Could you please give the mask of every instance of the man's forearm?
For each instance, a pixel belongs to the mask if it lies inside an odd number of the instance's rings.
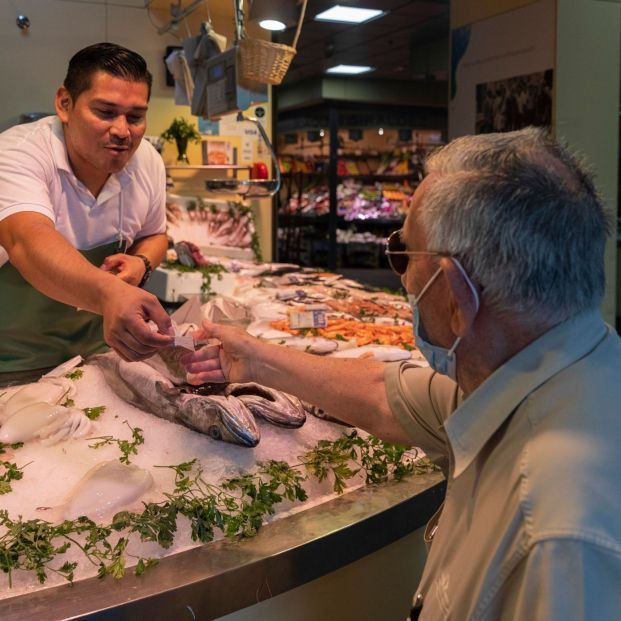
[[[135,255],[140,254],[146,256],[149,260],[153,269],[162,262],[166,255],[168,243],[166,234],[157,234],[141,238],[135,241],[128,251],[129,254]]]
[[[258,356],[252,363],[253,375],[257,383],[264,384],[294,395],[321,408],[333,417],[361,428],[388,441],[409,445],[409,439],[392,413],[387,398],[384,377],[384,363],[371,360],[343,359],[328,358],[304,353],[281,346],[262,343],[257,349]]]
[[[63,303],[101,314],[104,295],[113,288],[127,286],[114,276],[95,267],[86,259],[50,225],[48,220],[41,216],[41,219],[25,219],[12,229],[11,234],[2,237],[3,244],[9,255],[10,262],[31,285],[45,295]],[[12,219],[23,214],[16,214]]]

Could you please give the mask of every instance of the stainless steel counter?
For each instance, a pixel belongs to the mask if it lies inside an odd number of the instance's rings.
[[[410,477],[398,483],[393,482],[379,486],[369,486],[265,526],[255,538],[242,541],[220,540],[162,559],[157,567],[137,578],[130,572],[121,580],[94,578],[0,601],[0,620],[5,621],[54,621],[62,619],[83,619],[125,621],[141,619],[158,620],[211,620],[272,597],[333,571],[389,544],[422,526],[442,503],[445,485],[440,473]]]

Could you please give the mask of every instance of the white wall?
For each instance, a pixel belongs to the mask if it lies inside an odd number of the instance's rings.
[[[175,45],[176,39],[169,34],[160,36],[150,22],[143,0],[120,0],[107,3],[103,0],[14,0],[10,2],[0,2],[0,77],[3,95],[0,99],[0,130],[14,124],[22,112],[53,111],[53,99],[56,89],[63,81],[69,59],[77,50],[94,43],[107,40],[126,46],[144,56],[154,77],[152,107],[148,121],[157,120],[168,106],[172,110],[171,89],[165,86],[165,73],[162,59],[167,45]],[[17,10],[30,18],[31,26],[28,32],[21,31],[16,25]],[[148,127],[149,134],[158,131],[158,127]],[[154,17],[163,16],[158,11]]]
[[[596,0],[557,0],[556,71],[556,134],[583,154],[596,172],[596,181],[599,191],[603,194],[615,223],[615,230],[607,246],[605,259],[607,286],[602,308],[604,319],[615,326],[615,315],[621,313],[621,309],[616,309],[616,289],[619,285],[617,271],[616,215],[617,209],[619,141],[619,101],[621,38],[621,3]]]
[[[192,119],[189,106],[175,106],[173,98],[173,89],[165,85],[165,69],[163,60],[167,46],[180,44],[180,39],[188,36],[185,23],[166,35],[157,34],[157,27],[167,23],[170,17],[170,6],[174,0],[153,0],[150,13],[145,9],[145,0],[0,0],[0,80],[1,86],[0,109],[0,131],[15,124],[22,112],[53,112],[54,94],[64,78],[69,59],[79,49],[101,41],[110,41],[132,49],[144,57],[154,78],[152,94],[147,120],[147,135],[158,135],[166,129],[176,115]],[[271,238],[271,200],[254,200],[253,204],[264,257],[268,261],[272,257]],[[213,27],[232,41],[234,30],[232,0],[211,0],[209,4]],[[192,35],[198,33],[198,24],[208,16],[204,7],[200,6],[186,19]],[[31,24],[29,31],[21,31],[16,24],[16,17],[20,13],[29,17]],[[250,36],[263,36],[254,25],[249,25]],[[183,5],[188,6],[189,2],[184,0]],[[268,123],[268,134],[272,130]]]

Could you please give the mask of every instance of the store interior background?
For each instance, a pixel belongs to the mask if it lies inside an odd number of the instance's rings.
[[[388,134],[406,128],[417,130],[437,130],[445,141],[463,131],[450,125],[463,114],[449,105],[449,82],[451,71],[451,34],[466,24],[476,24],[532,6],[548,3],[555,14],[547,40],[552,41],[555,103],[552,122],[556,133],[585,154],[598,173],[598,182],[612,213],[617,216],[619,156],[619,2],[598,0],[508,0],[467,2],[463,0],[382,0],[381,7],[387,15],[359,26],[314,21],[314,16],[334,3],[329,0],[311,0],[298,45],[298,52],[281,86],[272,89],[267,126],[276,144],[282,148],[285,134],[305,134],[322,129],[327,133],[324,148],[328,149],[329,111],[333,107],[364,132],[365,140],[381,126]],[[0,6],[0,70],[7,93],[0,103],[0,130],[15,123],[20,113],[52,111],[53,93],[63,79],[67,58],[76,50],[95,41],[110,40],[138,50],[145,56],[154,74],[154,87],[148,118],[148,134],[159,135],[176,115],[191,118],[189,107],[174,105],[172,87],[166,85],[163,58],[167,47],[178,45],[183,37],[196,32],[207,14],[202,3],[182,0],[13,0]],[[264,257],[283,260],[278,252],[278,228],[283,226],[269,200],[253,201]],[[605,318],[613,324],[621,306],[617,299],[617,255],[615,238],[606,253],[608,288],[604,308]],[[343,267],[341,243],[338,265],[370,284],[395,288],[400,285],[378,257],[379,269],[361,264],[357,270],[348,263]],[[232,39],[234,30],[232,0],[211,0],[207,3],[214,28]],[[325,69],[340,63],[370,65],[375,71],[356,77],[328,77]],[[156,30],[171,21],[171,5],[196,5],[190,16],[163,35]],[[16,27],[16,15],[27,14],[32,24],[26,32]],[[266,38],[270,35],[249,21],[247,30],[252,37]],[[291,43],[293,26],[274,36],[274,40]],[[173,147],[167,144],[164,154],[171,161]],[[366,7],[370,3],[359,0],[346,3]],[[383,227],[386,235],[392,230],[390,222]],[[383,231],[377,227],[373,233],[380,237]],[[197,150],[190,157],[201,157]],[[358,229],[373,229],[368,224]],[[415,186],[414,175],[408,182]]]
[[[314,22],[313,16],[334,3],[325,0],[311,0],[295,60],[282,86],[272,90],[267,127],[278,145],[279,134],[325,129],[326,110],[354,113],[364,132],[373,132],[393,115],[405,122],[386,129],[440,130],[444,140],[451,138],[450,123],[460,112],[451,109],[449,97],[451,32],[468,24],[482,24],[488,19],[547,2],[553,4],[553,25],[548,35],[554,66],[554,97],[553,126],[556,133],[582,152],[597,171],[597,180],[611,213],[617,218],[619,191],[619,92],[621,73],[621,2],[607,0],[381,0],[379,8],[389,12],[385,17],[358,27]],[[187,32],[196,33],[206,13],[200,5],[181,25],[161,36],[156,28],[169,21],[171,0],[12,0],[0,4],[0,71],[4,95],[0,100],[0,130],[15,124],[21,113],[53,111],[53,94],[63,79],[68,59],[77,49],[107,39],[141,52],[155,76],[148,118],[148,135],[159,135],[177,115],[191,118],[188,107],[174,105],[172,87],[166,85],[164,59],[166,47],[178,45]],[[422,550],[420,533],[414,533],[407,541],[383,550],[380,564],[366,560],[339,571],[337,579],[316,581],[319,591],[302,586],[304,607],[310,619],[332,615],[334,602],[342,600],[344,608],[360,607],[359,619],[384,618],[385,609],[378,610],[378,590],[398,589],[411,593],[414,580],[403,579],[420,571]],[[617,247],[619,238],[615,233],[606,251],[607,291],[602,310],[607,321],[621,325],[621,301]],[[278,215],[270,200],[253,201],[265,259],[279,259],[277,244]],[[299,606],[291,593],[278,596],[288,602],[279,612],[267,601],[229,618],[285,619],[292,606]],[[233,33],[232,0],[209,0],[209,9],[215,29],[231,38]],[[351,269],[351,274],[378,286],[397,287],[399,282],[382,267]],[[327,78],[325,68],[341,63],[371,65],[376,70],[360,77]],[[27,14],[32,24],[27,32],[15,27],[18,14]],[[247,25],[252,36],[267,37],[254,23]],[[344,1],[340,3],[372,7],[372,0]],[[172,145],[163,152],[168,164],[175,159]],[[274,38],[290,42],[292,29]],[[189,153],[191,159],[200,157],[198,149]],[[417,567],[406,567],[404,557]]]

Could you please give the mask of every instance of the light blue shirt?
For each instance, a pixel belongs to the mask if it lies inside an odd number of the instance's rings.
[[[569,621],[585,619],[604,620],[621,618],[621,339],[602,320],[598,311],[571,319],[553,328],[500,367],[465,400],[452,380],[405,362],[387,366],[385,377],[388,397],[393,411],[415,445],[421,447],[446,470],[448,481],[447,495],[418,592],[423,598],[422,620],[550,620]]]

